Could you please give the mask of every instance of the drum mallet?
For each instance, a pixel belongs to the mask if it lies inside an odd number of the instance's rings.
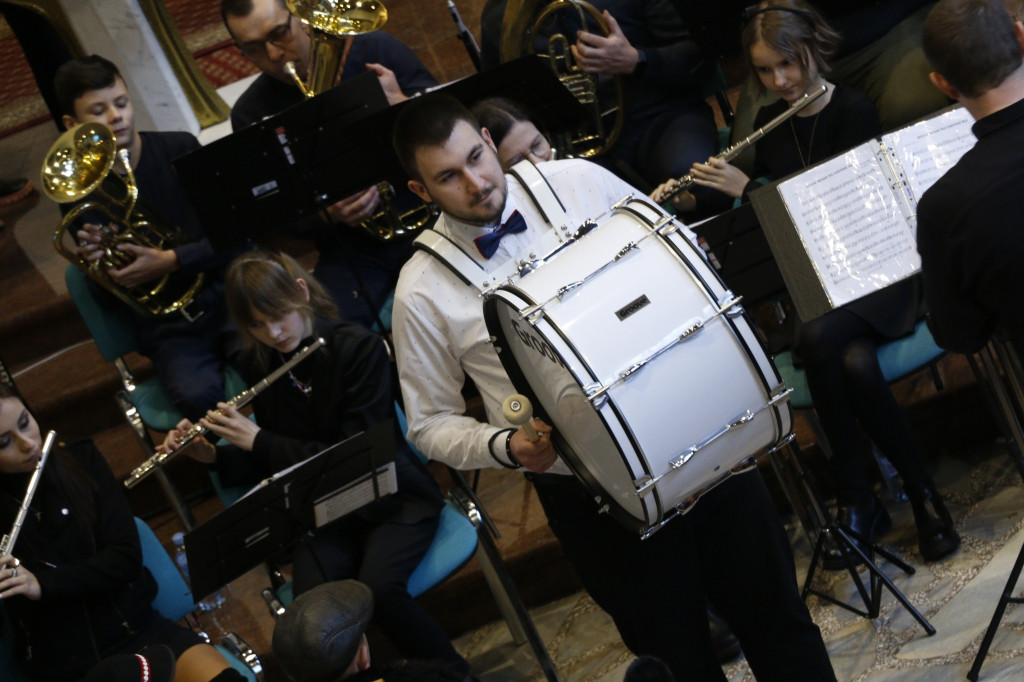
[[[525,396],[521,394],[515,394],[508,397],[503,403],[502,408],[503,416],[511,423],[522,427],[526,436],[530,442],[534,442],[538,441],[540,436],[531,423],[532,417],[532,405],[529,399]]]

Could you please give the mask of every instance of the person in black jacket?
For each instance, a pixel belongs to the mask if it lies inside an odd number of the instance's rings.
[[[87,439],[56,445],[50,454],[12,554],[0,558],[0,597],[14,627],[0,636],[14,638],[17,657],[25,672],[34,680],[78,680],[105,657],[142,651],[148,645],[165,644],[176,654],[176,682],[204,682],[242,679],[219,653],[191,631],[167,620],[150,606],[157,593],[156,581],[142,563],[142,551],[133,516],[119,485],[100,452]],[[0,520],[5,533],[12,527],[41,454],[42,440],[37,422],[9,386],[0,381]]]
[[[174,159],[199,147],[198,139],[186,132],[137,132],[131,96],[115,65],[103,57],[94,55],[65,63],[59,68],[54,85],[64,113],[62,121],[68,130],[78,124],[90,122],[105,124],[114,133],[118,150],[126,150],[141,200],[156,212],[161,220],[180,229],[184,237],[182,243],[166,248],[125,241],[116,246],[129,264],[106,272],[110,279],[125,290],[154,283],[168,275],[167,290],[183,291],[201,274],[204,278],[202,287],[186,310],[158,317],[131,314],[141,353],[151,359],[162,384],[175,406],[186,414],[202,414],[224,396],[222,365],[240,346],[224,308],[221,275],[231,255],[215,254],[171,164]],[[100,227],[116,219],[102,211],[86,211],[75,224],[79,256],[91,264],[105,256]],[[92,286],[93,293],[104,306],[119,307],[126,305],[98,286]],[[125,173],[120,163],[115,163],[111,173]],[[106,203],[94,194],[84,200]],[[62,203],[63,212],[73,207]]]
[[[327,344],[257,396],[254,402],[255,423],[222,402],[200,422],[232,446],[215,449],[203,439],[189,451],[194,458],[214,464],[224,486],[252,485],[282,469],[302,461],[340,441],[394,418],[389,362],[383,339],[355,324],[337,320],[336,306],[321,285],[290,256],[256,250],[235,260],[229,268],[224,281],[228,309],[250,344],[239,365],[249,385],[257,382],[319,336]],[[405,585],[429,546],[437,529],[442,500],[435,481],[397,433],[397,492],[359,509],[300,543],[293,555],[294,592],[296,596],[326,581],[354,578],[370,586],[375,597],[374,621],[407,658],[451,659],[468,672],[468,665],[455,651],[441,627],[410,597]],[[164,447],[174,447],[174,439],[192,424],[186,419],[168,437]]]

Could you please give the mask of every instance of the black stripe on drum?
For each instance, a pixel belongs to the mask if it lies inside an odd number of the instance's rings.
[[[499,359],[515,388],[529,398],[533,404],[537,418],[547,419],[548,415],[508,348],[497,312],[499,303],[512,307],[512,303],[493,293],[485,296],[483,305],[484,319],[490,336],[494,337]],[[644,525],[624,508],[600,484],[583,464],[583,460],[556,430],[554,441],[557,449],[573,472],[593,496],[601,496],[603,502],[609,505],[609,512],[618,522],[642,534],[656,523],[649,516],[646,504],[641,504],[644,514]],[[644,475],[652,475],[634,434],[613,402],[609,399],[608,403],[637,455]],[[580,354],[561,329],[546,318],[551,328],[571,350],[593,382],[600,381],[591,366]],[[499,287],[498,291],[517,297],[523,304],[523,308],[537,304],[532,298],[513,284]],[[659,491],[656,486],[651,493],[660,520],[665,513]],[[626,472],[632,470],[617,440],[609,437],[614,443]],[[558,356],[564,367],[570,367],[563,356],[549,343],[552,352]],[[603,415],[598,411],[598,415],[610,435],[611,430]],[[579,384],[581,379],[571,372]]]

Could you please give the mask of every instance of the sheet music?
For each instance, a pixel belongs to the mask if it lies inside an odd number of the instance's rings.
[[[837,307],[902,279],[919,270],[920,264],[913,233],[891,187],[891,172],[876,156],[877,142],[871,141],[778,185],[778,189],[832,306]]]
[[[916,206],[924,192],[963,156],[977,141],[971,129],[975,119],[964,109],[959,107],[941,115],[921,121],[911,126],[890,133],[882,137],[883,144],[902,166],[910,186],[911,198]]]
[[[392,461],[376,470],[379,495],[375,494],[373,478],[369,472],[359,479],[314,501],[313,505],[315,526],[319,528],[360,508],[383,496],[397,492],[396,464]]]

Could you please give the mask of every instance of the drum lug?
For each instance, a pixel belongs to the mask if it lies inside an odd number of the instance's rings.
[[[674,470],[679,469],[689,462],[696,453],[698,449],[696,446],[691,446],[689,449],[677,457],[669,461],[670,468]]]
[[[590,384],[584,388],[588,400],[595,409],[601,409],[608,399],[607,392],[610,387],[606,387],[599,384]]]
[[[734,295],[731,291],[727,291],[725,295],[718,301],[719,311],[729,317],[735,317],[743,314],[744,308],[738,304],[742,301],[742,297]]]
[[[656,480],[650,475],[646,475],[633,481],[636,491],[636,496],[643,497],[654,487]]]

